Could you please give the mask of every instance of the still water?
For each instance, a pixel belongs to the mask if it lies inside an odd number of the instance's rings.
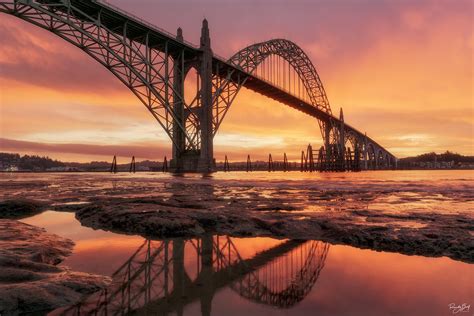
[[[62,263],[73,270],[111,276],[113,280],[108,288],[87,298],[81,304],[54,311],[53,314],[73,314],[89,312],[103,314],[116,314],[131,311],[137,314],[160,315],[373,315],[452,315],[449,304],[474,303],[474,269],[472,265],[444,257],[431,258],[373,251],[315,241],[280,240],[269,238],[230,238],[226,236],[207,236],[197,239],[148,240],[138,236],[124,235],[83,227],[75,218],[73,213],[47,211],[21,221],[44,228],[49,232],[71,239],[76,243],[73,254]]]

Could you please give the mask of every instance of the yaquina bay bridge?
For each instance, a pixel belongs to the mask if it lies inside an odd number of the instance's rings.
[[[202,238],[191,240],[175,239],[159,241],[146,240],[136,251],[112,276],[112,283],[106,288],[91,295],[76,305],[58,309],[50,314],[55,315],[123,315],[127,314],[142,315],[183,315],[185,308],[199,301],[202,315],[211,315],[214,297],[218,292],[227,287],[240,296],[252,302],[282,309],[289,309],[303,300],[310,292],[317,281],[324,266],[330,245],[319,241],[296,241],[288,240],[247,258],[242,257],[236,244],[228,237],[208,235]]]
[[[275,39],[251,45],[239,51],[228,60],[213,54],[207,20],[203,21],[199,47],[184,40],[182,30],[178,29],[176,36],[127,13],[103,1],[85,0],[0,0],[0,11],[13,15],[49,31],[81,49],[109,70],[139,98],[172,140],[173,152],[171,167],[177,171],[194,171],[209,172],[215,170],[215,162],[213,154],[213,139],[236,96],[243,87],[278,101],[315,118],[320,128],[324,146],[309,153],[311,160],[318,162],[321,170],[353,170],[390,168],[396,165],[396,157],[389,152],[371,138],[344,122],[342,108],[338,118],[333,114],[322,83],[314,66],[302,49],[289,40]],[[185,99],[185,78],[195,73],[196,89]]]

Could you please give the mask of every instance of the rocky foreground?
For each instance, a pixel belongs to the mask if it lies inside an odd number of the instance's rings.
[[[473,180],[461,173],[458,178],[450,179],[444,174],[437,178],[416,180],[415,176],[405,173],[399,178],[384,180],[376,173],[363,173],[353,175],[324,175],[292,180],[291,175],[258,178],[248,179],[217,177],[176,177],[155,175],[147,176],[118,176],[94,174],[79,174],[42,176],[41,180],[27,177],[0,182],[4,194],[15,192],[15,201],[27,198],[41,209],[47,208],[62,211],[74,211],[81,224],[94,228],[122,233],[139,234],[151,238],[194,237],[209,233],[236,236],[268,236],[278,238],[303,239],[314,239],[332,243],[406,254],[438,257],[443,256],[474,264],[474,194],[472,190]],[[4,203],[11,203],[11,199],[4,199]],[[244,173],[242,177],[253,177]],[[21,186],[29,189],[20,190]]]
[[[434,256],[445,256],[474,264],[474,244],[473,239],[474,221],[473,217],[460,217],[460,215],[427,213],[409,213],[397,214],[382,212],[376,212],[357,207],[352,210],[321,212],[299,210],[290,205],[272,205],[249,208],[239,203],[219,203],[203,201],[193,204],[193,209],[189,208],[188,201],[180,199],[143,198],[141,199],[113,199],[96,201],[82,207],[76,212],[76,216],[83,225],[123,233],[139,234],[143,236],[155,238],[184,237],[195,237],[210,233],[219,235],[242,236],[264,236],[280,238],[310,240],[320,240],[334,244],[344,244],[362,248],[369,248],[374,250],[396,252],[411,255]]]
[[[93,293],[106,286],[109,282],[109,278],[101,276],[71,271],[67,267],[57,266],[67,256],[71,253],[74,243],[70,240],[62,238],[56,235],[46,233],[44,229],[25,224],[15,220],[5,219],[0,219],[0,315],[19,315],[28,313],[41,314],[61,306],[69,305],[77,302],[86,295]]]

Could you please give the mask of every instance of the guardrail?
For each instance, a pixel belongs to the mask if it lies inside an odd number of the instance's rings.
[[[176,39],[176,35],[145,20],[117,6],[112,4],[106,0],[93,0],[96,2],[116,12],[133,19],[142,24],[157,32],[167,36],[173,39]],[[184,43],[191,47],[195,49],[200,49],[199,46],[186,40],[183,40],[183,44]],[[224,58],[224,57],[214,53],[213,56],[223,62],[228,63],[228,59]]]
[[[96,2],[112,10],[136,21],[148,27],[154,31],[155,31],[176,40],[176,34],[172,34],[172,33],[149,22],[133,14],[122,9],[106,0],[93,0]],[[199,46],[195,44],[185,40],[183,40],[183,43],[195,49],[199,49]]]

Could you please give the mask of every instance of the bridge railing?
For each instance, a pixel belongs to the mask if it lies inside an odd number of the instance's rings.
[[[146,26],[152,30],[156,32],[161,33],[164,35],[173,39],[176,39],[176,34],[172,34],[172,33],[149,22],[117,6],[110,3],[109,1],[105,0],[94,0],[94,2],[96,2],[108,8],[134,20]],[[185,40],[183,40],[183,43],[196,49],[199,49],[199,46],[195,44]]]

